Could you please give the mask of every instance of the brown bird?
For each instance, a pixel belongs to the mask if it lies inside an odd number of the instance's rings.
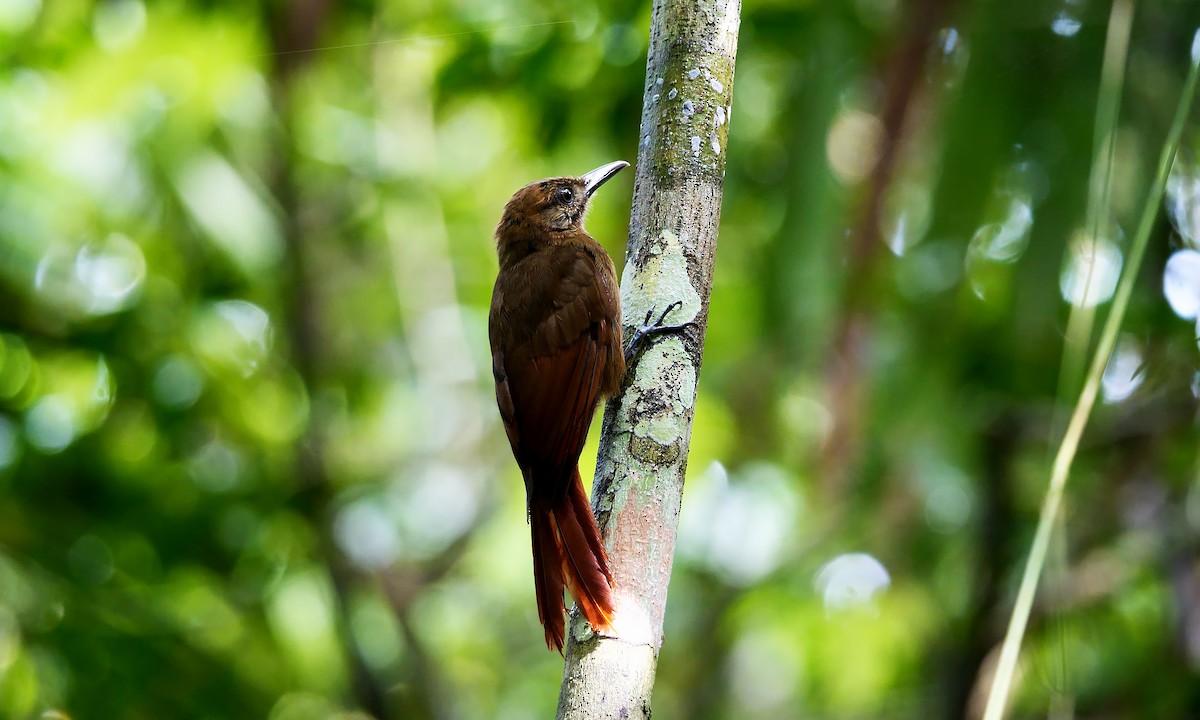
[[[620,298],[615,266],[603,247],[584,231],[583,220],[592,193],[629,163],[616,160],[579,177],[552,178],[531,183],[511,196],[495,234],[500,269],[494,288],[489,319],[489,332],[498,407],[515,458],[523,474],[532,539],[535,589],[539,615],[548,647],[562,651],[564,636],[564,587],[569,591],[595,631],[610,631],[614,617],[613,580],[603,544],[576,466],[598,401],[619,391],[626,368],[626,357],[636,342],[650,333],[683,326],[662,326],[666,311],[653,326],[647,323],[636,332],[627,352],[623,350]]]

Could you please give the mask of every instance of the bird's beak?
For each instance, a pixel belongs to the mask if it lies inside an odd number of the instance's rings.
[[[619,160],[601,166],[583,175],[580,179],[584,182],[585,196],[589,198],[594,192],[598,188],[611,178],[621,170],[629,166],[628,162]]]

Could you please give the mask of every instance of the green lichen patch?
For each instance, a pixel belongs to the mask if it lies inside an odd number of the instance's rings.
[[[648,311],[655,310],[655,317],[673,302],[681,302],[682,306],[666,317],[664,323],[677,324],[694,320],[702,308],[701,300],[688,275],[683,246],[680,240],[672,231],[664,229],[645,249],[646,257],[640,268],[634,263],[626,263],[621,283],[622,293],[622,306],[626,314],[624,321],[627,326],[639,324],[644,320]]]

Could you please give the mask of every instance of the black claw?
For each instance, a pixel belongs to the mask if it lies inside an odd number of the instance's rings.
[[[655,307],[653,306],[648,310],[641,326],[635,329],[624,352],[625,358],[627,362],[631,359],[639,343],[651,335],[672,331],[684,330],[695,323],[691,321],[676,325],[663,325],[666,316],[676,309],[682,307],[683,303],[677,300],[673,302],[660,314],[655,322],[651,324],[651,319],[654,315]]]
[[[670,304],[662,313],[654,324],[654,327],[661,327],[666,316],[675,309],[682,307],[682,301],[677,300]],[[648,325],[649,318],[653,311],[653,307],[647,315],[647,323]]]

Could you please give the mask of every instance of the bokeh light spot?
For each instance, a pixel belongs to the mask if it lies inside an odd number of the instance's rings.
[[[931,198],[928,189],[918,182],[905,182],[893,189],[888,198],[885,216],[881,221],[881,234],[889,248],[896,256],[901,257],[921,242],[927,232],[931,217]]]
[[[959,245],[943,240],[925,242],[906,255],[896,264],[897,284],[901,293],[911,299],[923,299],[944,291],[952,287],[962,279],[964,263]]]
[[[1139,344],[1131,338],[1123,337],[1112,354],[1102,376],[1102,388],[1104,401],[1111,404],[1119,402],[1129,397],[1141,385],[1143,377],[1139,372],[1143,363],[1143,355]]]
[[[1165,191],[1165,205],[1168,216],[1175,230],[1187,244],[1194,248],[1200,249],[1200,167],[1184,158],[1178,157],[1172,167]]]
[[[168,358],[159,365],[153,380],[153,389],[155,397],[162,406],[177,410],[186,409],[196,402],[204,388],[204,379],[198,367],[188,358],[176,355]]]
[[[1105,240],[1096,241],[1077,238],[1071,244],[1067,261],[1060,279],[1060,290],[1065,301],[1080,307],[1093,307],[1110,300],[1117,284],[1123,262],[1123,255],[1117,246]]]
[[[339,546],[356,565],[368,571],[382,570],[392,564],[400,555],[400,540],[395,521],[375,502],[369,499],[362,499],[349,504],[338,512],[334,525],[335,537]]]
[[[779,633],[755,630],[739,637],[729,657],[729,686],[738,698],[741,707],[756,713],[756,717],[778,716],[771,710],[787,716],[786,706],[795,695],[797,678],[801,665],[801,649],[792,639]]]
[[[71,547],[68,553],[68,564],[74,576],[86,585],[99,585],[105,583],[112,577],[114,569],[113,555],[108,546],[99,538],[93,535],[83,535]]]
[[[399,520],[403,535],[405,553],[417,557],[428,557],[434,555],[466,531],[478,513],[479,491],[477,478],[464,467],[447,463],[434,463],[412,479],[397,484],[389,498],[390,509]]]
[[[192,478],[199,487],[215,493],[229,492],[239,485],[242,477],[244,462],[239,452],[233,447],[218,439],[213,439],[199,448],[190,459],[189,468]]]
[[[973,237],[968,251],[972,256],[981,257],[994,262],[1011,263],[1019,259],[1028,245],[1029,233],[1033,223],[1032,209],[1027,199],[1015,197],[1010,200],[1005,219],[999,223],[990,223],[979,228]]]
[[[355,641],[367,662],[374,668],[385,669],[391,666],[400,658],[403,651],[402,636],[395,616],[390,607],[373,597],[356,603],[351,613],[350,622]]]
[[[824,565],[817,573],[815,583],[827,610],[844,610],[868,604],[880,592],[890,586],[892,580],[885,567],[871,555],[863,553],[849,553],[838,556]]]
[[[240,396],[240,416],[245,427],[265,442],[279,445],[292,442],[307,428],[309,413],[308,397],[304,383],[296,373],[285,372],[278,376],[256,382],[250,390]]]
[[[836,116],[829,130],[826,142],[826,156],[834,175],[844,184],[853,184],[864,180],[875,166],[884,132],[882,123],[877,116],[858,110],[844,110]]]
[[[46,453],[53,454],[61,451],[74,441],[76,434],[75,426],[76,412],[74,404],[71,399],[60,395],[48,395],[37,401],[26,414],[25,421],[26,435],[33,446]]]
[[[86,245],[76,254],[74,264],[74,276],[79,289],[79,309],[89,314],[102,315],[117,311],[132,303],[146,276],[146,261],[138,245],[123,235],[115,234],[108,237],[104,242]]]
[[[714,462],[698,481],[691,484],[680,520],[680,549],[684,556],[719,573],[729,582],[742,586],[751,584],[777,568],[796,524],[800,502],[786,475],[780,468],[765,462],[746,467],[732,483],[722,463]]]
[[[930,77],[939,81],[944,88],[951,89],[957,86],[965,73],[970,57],[970,51],[958,28],[948,27],[939,31],[936,44],[931,49],[931,59],[928,64]]]
[[[243,632],[243,625],[238,614],[211,583],[196,577],[183,581],[173,601],[172,606],[189,640],[201,648],[211,650],[227,649],[236,645]]]
[[[271,626],[293,666],[307,685],[318,688],[336,688],[341,674],[339,645],[333,619],[334,608],[327,577],[310,570],[291,575],[284,580],[269,601],[268,614]]]
[[[1078,33],[1082,26],[1081,21],[1066,11],[1059,11],[1055,16],[1051,23],[1051,30],[1056,34],[1063,37],[1072,37]]]
[[[942,483],[931,491],[926,498],[925,503],[926,520],[933,529],[942,532],[952,532],[961,529],[970,518],[973,510],[971,496],[959,485],[948,483]]]
[[[23,31],[32,24],[39,14],[42,4],[40,0],[5,0],[0,3],[0,30],[15,33]]]
[[[141,190],[133,170],[131,151],[131,138],[123,126],[97,119],[89,119],[63,131],[50,158],[53,166],[60,174],[77,182],[96,199],[102,201],[101,208],[107,212],[129,209],[140,196]]]
[[[252,303],[240,300],[228,300],[214,303],[199,313],[191,329],[192,343],[201,359],[213,370],[227,372],[246,378],[258,372],[266,363],[272,338],[270,318],[266,311]]]
[[[92,30],[97,43],[103,49],[112,52],[126,48],[134,44],[143,34],[146,23],[146,8],[140,0],[112,0],[97,5],[93,19]]]
[[[34,371],[34,360],[25,343],[20,337],[13,335],[0,335],[0,388],[0,398],[11,399],[25,389]]]
[[[1190,249],[1174,252],[1166,263],[1163,280],[1163,292],[1173,311],[1183,319],[1196,319],[1200,312],[1200,252]]]

